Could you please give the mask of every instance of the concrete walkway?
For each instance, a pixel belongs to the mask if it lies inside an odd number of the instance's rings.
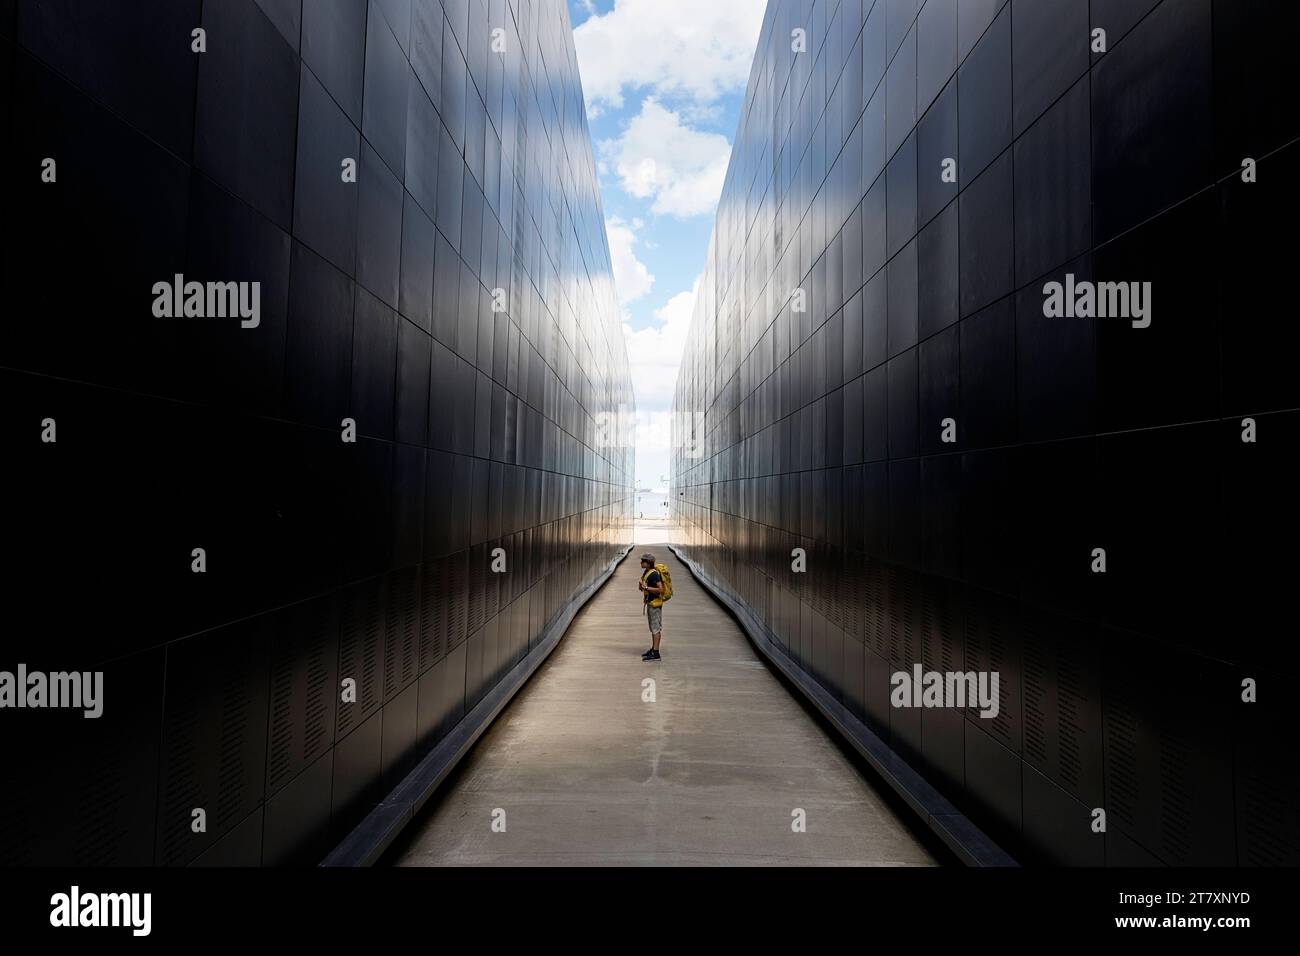
[[[774,677],[732,619],[662,544],[639,544],[577,618],[555,651],[488,730],[403,839],[393,858],[398,865],[933,865],[936,861],[823,729]],[[649,549],[672,570],[675,595],[664,611],[663,661],[649,665],[639,658],[650,642],[639,604],[637,555]],[[806,813],[806,832],[792,832],[795,809]],[[504,811],[505,832],[493,832],[493,811]],[[646,700],[645,678],[653,679],[653,703]]]

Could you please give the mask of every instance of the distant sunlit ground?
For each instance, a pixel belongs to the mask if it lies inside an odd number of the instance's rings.
[[[638,543],[668,543],[676,541],[676,527],[670,518],[647,518],[635,518],[634,529],[634,540]]]

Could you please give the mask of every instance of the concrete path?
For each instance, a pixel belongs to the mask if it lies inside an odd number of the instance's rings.
[[[396,865],[934,865],[936,861],[839,747],[770,672],[732,619],[662,544],[639,544],[576,619],[556,650],[486,732],[393,853]],[[637,555],[649,549],[672,570],[675,597],[664,609],[663,661],[648,665],[638,655],[650,645],[639,602]],[[792,832],[796,808],[806,813],[806,832]],[[505,832],[493,832],[493,811],[504,811]],[[652,678],[654,702],[642,683]]]

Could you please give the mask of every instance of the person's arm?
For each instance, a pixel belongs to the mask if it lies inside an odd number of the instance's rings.
[[[656,572],[652,579],[659,581],[659,584],[646,584],[646,590],[653,594],[659,594],[663,592],[662,577]]]

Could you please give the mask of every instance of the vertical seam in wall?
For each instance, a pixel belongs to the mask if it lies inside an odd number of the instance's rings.
[[[171,644],[162,645],[163,661],[162,690],[159,706],[159,724],[157,730],[159,749],[158,758],[155,765],[157,769],[155,784],[154,824],[152,828],[152,848],[149,865],[157,867],[159,846],[158,835],[164,787],[164,776],[163,769],[167,767],[165,743],[167,722],[167,670]]]
[[[304,72],[309,69],[305,61],[303,48],[305,15],[300,13],[299,46],[297,58],[297,87],[294,122],[293,177],[293,188],[290,200],[290,211],[287,234],[289,241],[289,258],[286,281],[285,315],[283,347],[280,359],[278,390],[274,411],[277,418],[283,415],[287,385],[290,334],[294,285],[294,261],[296,257],[296,221],[298,189],[298,159],[304,86]]]
[[[1093,79],[1096,63],[1093,59],[1091,39],[1094,0],[1088,0],[1087,48],[1088,60],[1089,196],[1089,249],[1088,253],[1089,277],[1096,281],[1095,150],[1095,134],[1093,88]],[[1104,811],[1107,796],[1106,747],[1106,707],[1105,680],[1101,660],[1104,655],[1106,638],[1101,623],[1096,623],[1093,632],[1097,635],[1098,757],[1100,776],[1100,803]],[[1093,343],[1093,389],[1091,415],[1092,420],[1091,455],[1094,480],[1099,473],[1101,465],[1100,454],[1101,442],[1097,435],[1101,405],[1100,346],[1099,323],[1091,319]],[[1103,835],[1102,844],[1102,865],[1110,865],[1110,839]],[[1095,503],[1091,514],[1096,514]],[[1094,601],[1096,592],[1093,587]]]
[[[1232,813],[1234,861],[1238,867],[1243,865],[1243,843],[1238,830],[1240,817],[1239,718],[1235,714],[1229,728],[1229,766]],[[1210,60],[1209,64],[1210,84],[1210,144],[1211,170],[1217,170],[1217,149],[1219,141],[1219,111],[1217,107],[1217,95],[1220,91],[1216,81],[1216,68],[1217,63],[1214,22],[1215,0],[1205,0],[1208,7]],[[1215,322],[1217,371],[1217,416],[1222,420],[1225,414],[1223,294],[1217,294]],[[1220,183],[1230,182],[1229,176],[1236,173],[1226,173],[1223,181],[1215,179],[1215,211],[1217,220],[1214,235],[1216,244],[1223,233],[1229,211],[1224,201],[1224,191]],[[1221,469],[1218,478],[1219,533],[1221,542],[1227,538],[1227,498],[1225,477]],[[1222,440],[1226,429],[1221,425],[1216,425],[1214,437],[1216,444]],[[1219,288],[1218,293],[1223,290],[1223,275],[1220,271],[1216,277]],[[1236,677],[1242,673],[1238,664]],[[1211,254],[1220,251],[1212,248]]]
[[[356,228],[352,258],[351,294],[349,298],[348,308],[350,313],[349,358],[347,372],[347,390],[344,396],[346,410],[352,413],[353,371],[355,363],[355,355],[357,307],[359,292],[362,288],[358,275],[358,265],[360,245],[360,224],[361,206],[360,199],[362,159],[367,142],[362,131],[358,128],[358,154],[355,158],[356,166],[356,177],[353,200]],[[327,816],[329,830],[333,830],[334,824],[336,767],[337,748],[341,741],[338,735],[338,709],[341,703],[338,697],[338,681],[343,642],[342,637],[342,620],[337,616],[342,610],[342,605],[349,586],[345,585],[333,591],[330,600],[336,602],[335,635],[335,650],[336,678],[335,687],[331,692],[334,696],[334,716],[330,747],[326,751],[330,756],[330,793]],[[362,123],[364,126],[365,106],[365,92],[366,41],[363,39],[362,56]],[[381,687],[379,709],[381,713],[385,708]],[[400,239],[399,241],[399,305],[400,303]],[[396,437],[396,415],[394,412],[393,429],[394,440]],[[381,718],[381,769],[382,773],[382,716]],[[359,728],[365,722],[361,719],[352,730]],[[396,375],[394,375],[394,395],[396,395]],[[296,192],[296,156],[295,158],[295,194]],[[396,469],[392,468],[391,474],[396,477]],[[340,566],[345,562],[340,554]],[[385,643],[387,629],[385,625],[384,633]],[[363,29],[363,38],[367,33]],[[360,449],[353,448],[354,453]],[[340,576],[346,578],[346,573]],[[266,829],[264,822],[264,834]]]
[[[269,816],[269,774],[267,766],[269,755],[269,736],[271,721],[272,699],[272,667],[274,659],[272,646],[274,637],[264,623],[274,619],[268,615],[261,616],[256,636],[257,642],[265,652],[264,670],[266,691],[263,697],[265,711],[260,724],[262,728],[262,754],[259,767],[258,804],[262,812],[262,824],[260,832],[259,855],[258,865],[265,865]]]
[[[171,646],[177,642],[173,640],[162,643],[163,657],[163,674],[158,733],[159,747],[158,759],[155,763],[157,778],[155,782],[155,801],[151,865],[158,865],[160,818],[163,810],[164,778],[163,770],[167,767],[165,746],[167,723],[167,670]],[[191,207],[195,177],[198,172],[197,163],[197,144],[199,132],[199,97],[201,57],[205,54],[191,54],[195,57],[194,68],[194,94],[192,99],[190,156],[187,164],[188,172],[186,179],[186,226],[180,266],[183,270],[190,262],[190,241],[193,212]],[[205,0],[198,0],[198,22],[201,28],[204,21]]]
[[[1015,126],[1015,4],[1021,0],[1010,0],[1007,8],[1009,41],[1008,50],[1008,101],[1011,129],[1011,139],[1006,152],[1010,173],[1011,190],[1010,205],[1011,290],[1006,299],[1010,308],[1012,417],[1014,428],[1013,443],[1018,447],[1021,442],[1019,419],[1019,398],[1020,392],[1018,355],[1016,225],[1015,150],[1018,139]],[[1025,630],[1017,625],[1019,633],[1018,691],[1019,729],[1017,748],[1013,752],[1018,765],[1020,785],[1018,795],[1020,810],[1017,834],[1022,841],[1029,842],[1025,830],[1025,775],[1027,771],[1025,755]],[[1018,568],[1015,575],[1016,611],[1018,624],[1020,618],[1022,587],[1022,572]],[[960,382],[960,352],[958,377]]]
[[[199,132],[199,97],[200,89],[201,57],[207,54],[195,54],[191,51],[194,62],[194,93],[192,99],[190,153],[187,164],[188,170],[185,187],[186,195],[186,223],[185,236],[182,248],[182,259],[180,264],[183,271],[189,262],[191,229],[189,227],[192,217],[190,206],[193,196],[194,175],[197,170],[197,152]],[[199,0],[198,21],[201,29],[204,22],[204,0]]]

